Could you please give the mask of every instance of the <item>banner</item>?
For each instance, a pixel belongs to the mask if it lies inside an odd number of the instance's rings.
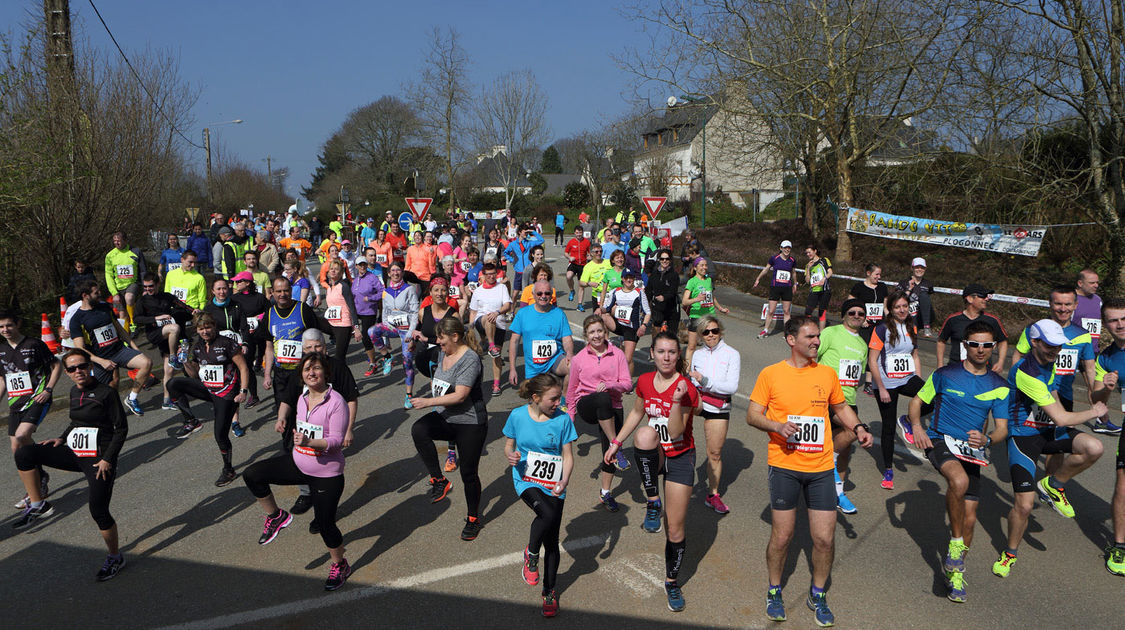
[[[1046,233],[1046,227],[1023,225],[996,225],[915,218],[853,208],[848,208],[847,232],[879,237],[920,242],[929,244],[959,247],[1000,253],[1036,257]]]

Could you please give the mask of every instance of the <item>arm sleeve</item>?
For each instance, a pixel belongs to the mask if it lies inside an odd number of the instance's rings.
[[[419,322],[419,298],[416,285],[412,285],[406,292],[409,327],[406,335],[411,336],[417,327]]]
[[[108,394],[105,399],[105,411],[107,418],[113,427],[113,437],[101,459],[112,461],[117,457],[127,437],[128,429],[126,415],[119,396],[117,392],[107,387]]]
[[[709,389],[716,394],[732,396],[737,392],[739,384],[741,364],[740,363],[740,355],[731,348],[731,352],[728,353],[731,357],[726,366],[726,370],[722,373],[716,374],[710,380],[709,385]]]
[[[639,292],[638,302],[640,302],[643,314],[651,316],[651,310],[648,298],[647,297],[644,292]]]
[[[339,450],[347,429],[349,416],[349,411],[343,397],[337,392],[333,391],[333,396],[327,411],[328,416],[324,425],[324,438],[327,443],[327,450]]]

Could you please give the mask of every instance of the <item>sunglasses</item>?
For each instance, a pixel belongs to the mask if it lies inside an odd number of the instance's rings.
[[[79,371],[86,371],[90,369],[91,365],[89,362],[83,362],[78,364],[70,366],[65,367],[66,372],[73,373]]]
[[[853,310],[846,313],[847,316],[856,317],[866,317],[866,312],[862,310]]]
[[[536,292],[535,295],[538,296],[550,297],[553,294],[550,292]]]
[[[707,336],[716,335],[720,334],[720,330],[717,328],[709,328],[702,331],[701,333],[703,336]]]
[[[668,257],[661,257],[657,260],[664,262],[662,261],[668,261],[672,260]]]
[[[967,347],[974,348],[993,348],[996,344],[996,342],[965,341],[964,343]]]
[[[154,285],[149,285],[145,284],[147,285],[142,285],[144,289],[148,290],[150,289],[154,289],[157,287]]]

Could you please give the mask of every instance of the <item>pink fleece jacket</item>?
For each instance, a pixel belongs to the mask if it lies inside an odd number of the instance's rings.
[[[343,473],[345,460],[341,446],[347,430],[349,415],[347,404],[339,393],[330,388],[324,400],[309,412],[308,407],[308,391],[304,391],[297,402],[296,422],[323,427],[323,438],[328,444],[328,448],[318,455],[308,455],[294,449],[292,454],[295,463],[300,470],[310,476],[323,478],[334,477]]]
[[[599,384],[604,382],[610,394],[614,408],[622,408],[622,394],[633,385],[628,369],[628,365],[623,351],[612,344],[608,344],[606,352],[599,357],[588,345],[575,355],[571,362],[569,386],[566,395],[568,411],[573,420],[575,416],[579,400],[586,395],[596,392]]]

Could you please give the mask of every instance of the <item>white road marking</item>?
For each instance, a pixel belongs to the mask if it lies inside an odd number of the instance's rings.
[[[328,596],[320,596],[297,601],[162,627],[160,630],[206,630],[218,628],[227,628],[310,611],[331,606],[380,596],[396,590],[416,588],[447,579],[486,571],[522,562],[522,551],[495,557],[428,571],[394,580],[382,585],[348,588]],[[587,537],[561,543],[565,551],[570,551],[603,546],[608,539],[608,535]]]
[[[629,558],[610,564],[603,569],[604,573],[613,583],[624,586],[633,592],[637,597],[650,597],[663,592],[663,579],[656,577],[652,574],[654,570],[658,572],[663,569],[663,557],[656,554],[644,554],[636,558]]]

